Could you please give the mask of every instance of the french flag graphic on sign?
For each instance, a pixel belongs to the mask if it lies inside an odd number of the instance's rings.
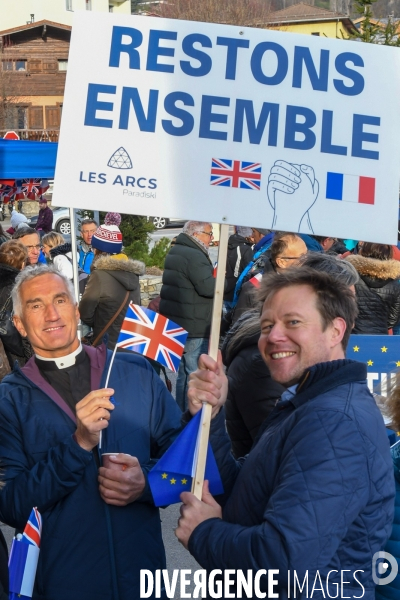
[[[326,199],[352,202],[357,203],[374,205],[375,201],[375,178],[362,176],[351,175],[332,172],[328,172],[326,184]]]

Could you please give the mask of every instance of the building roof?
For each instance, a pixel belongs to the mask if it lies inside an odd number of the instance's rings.
[[[335,21],[340,20],[349,30],[354,29],[354,25],[349,17],[342,13],[332,11],[302,2],[301,2],[280,10],[270,13],[267,20],[267,24],[280,24],[299,23],[312,22]]]
[[[71,32],[72,27],[67,25],[54,22],[46,20],[41,20],[16,27],[9,29],[0,31],[0,36],[6,35],[10,35],[21,32],[40,27],[46,26],[60,29]]]

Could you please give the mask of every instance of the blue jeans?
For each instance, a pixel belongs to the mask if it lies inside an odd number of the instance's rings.
[[[176,402],[183,413],[187,408],[187,394],[188,380],[190,373],[197,369],[198,361],[201,354],[207,354],[208,350],[209,338],[188,338],[186,342],[183,356],[179,366],[178,375],[176,386]]]

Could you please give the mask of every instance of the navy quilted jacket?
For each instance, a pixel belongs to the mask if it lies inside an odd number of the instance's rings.
[[[299,581],[303,582],[306,572],[310,581],[308,597],[318,600],[328,597],[327,590],[310,592],[318,570],[323,583],[330,570],[329,593],[335,598],[341,570],[347,570],[344,575],[343,597],[362,597],[367,600],[375,598],[372,576],[372,555],[383,548],[391,530],[395,492],[392,462],[385,427],[380,413],[366,384],[366,366],[347,359],[314,365],[306,374],[291,400],[281,401],[261,427],[258,439],[247,458],[236,462],[229,452],[230,443],[225,431],[223,410],[212,422],[211,441],[224,484],[226,497],[223,510],[223,520],[211,519],[199,524],[190,537],[189,550],[205,569],[279,569],[279,599],[288,598],[288,571],[296,570]],[[267,593],[266,577],[261,578],[261,589]],[[307,597],[304,589],[302,595],[297,588],[297,598]],[[357,569],[356,577],[365,589],[352,577]]]
[[[43,519],[41,543],[33,600],[133,600],[140,597],[140,568],[153,570],[165,568],[165,554],[161,536],[160,513],[154,505],[148,482],[141,497],[136,501],[123,507],[109,506],[101,499],[98,488],[98,471],[95,452],[88,452],[79,446],[72,437],[76,429],[75,416],[57,393],[41,376],[32,359],[22,370],[17,369],[0,383],[0,455],[2,474],[5,485],[0,494],[0,520],[13,527],[23,529],[33,506],[38,507]],[[115,391],[115,408],[103,437],[102,452],[124,452],[138,457],[147,481],[147,472],[180,432],[181,413],[165,386],[145,359],[132,353],[117,353],[111,372],[110,385]],[[84,347],[90,358],[92,390],[103,387],[111,355],[104,345],[97,348]]]

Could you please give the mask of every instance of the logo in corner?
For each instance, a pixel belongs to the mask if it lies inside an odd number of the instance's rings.
[[[108,166],[115,169],[125,170],[126,169],[132,169],[133,165],[130,157],[127,151],[122,147],[120,147],[113,153],[108,162],[107,165]]]

